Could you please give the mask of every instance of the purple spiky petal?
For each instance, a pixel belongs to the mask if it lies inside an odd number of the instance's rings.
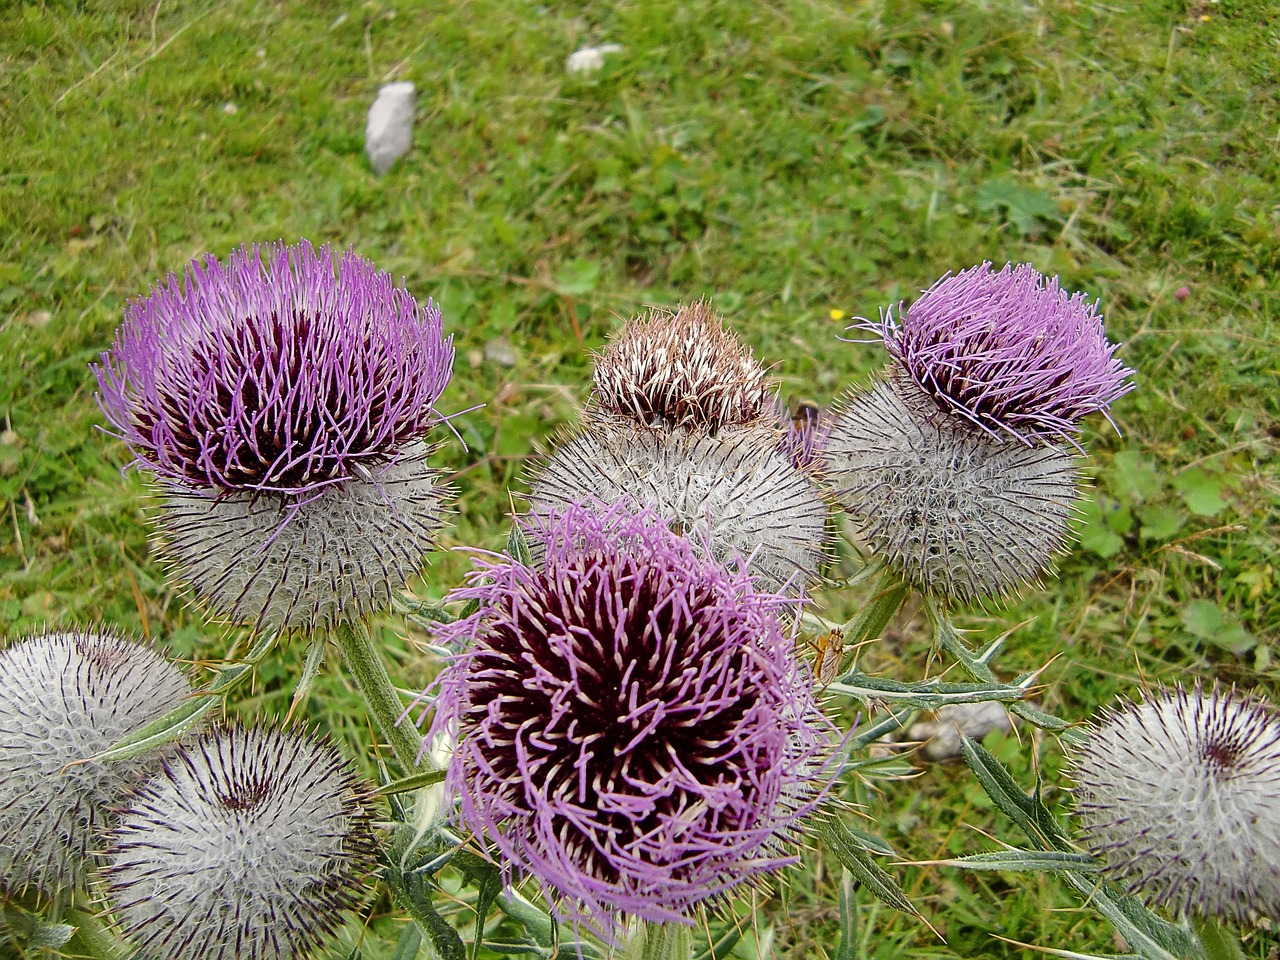
[[[1081,419],[1094,412],[1105,412],[1110,404],[1133,388],[1130,371],[1115,355],[1118,346],[1108,342],[1096,305],[1083,293],[1071,294],[1060,288],[1057,277],[1045,277],[1028,264],[1008,265],[997,272],[988,261],[937,282],[908,308],[883,311],[880,321],[859,325],[881,337],[889,353],[941,410],[957,415],[1000,439],[1014,438],[1028,444],[1058,440],[1074,442]]]
[[[458,738],[448,782],[459,795],[461,823],[492,840],[508,869],[539,877],[561,915],[596,926],[608,936],[618,931],[622,913],[660,922],[689,920],[690,908],[794,860],[783,841],[823,793],[835,771],[829,756],[828,728],[779,618],[794,602],[759,590],[746,572],[705,559],[651,511],[632,515],[621,507],[599,514],[577,505],[525,523],[544,565],[534,568],[505,557],[482,561],[453,599],[479,602],[476,614],[438,629],[438,642],[468,645],[441,678],[432,735]]]
[[[171,273],[166,282],[128,305],[113,347],[95,368],[102,409],[140,464],[161,478],[201,489],[305,494],[361,475],[392,460],[407,445],[422,436],[437,417],[433,406],[450,379],[453,355],[451,340],[443,339],[440,312],[429,300],[424,308],[374,264],[350,251],[342,254],[304,241],[240,247],[224,265],[211,255],[190,263],[182,280]]]

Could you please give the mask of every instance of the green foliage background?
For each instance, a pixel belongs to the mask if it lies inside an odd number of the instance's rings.
[[[975,612],[965,623],[987,638],[1022,622],[999,666],[1007,676],[1049,663],[1041,703],[1070,720],[1144,684],[1197,676],[1276,693],[1280,631],[1280,472],[1274,455],[1280,431],[1280,155],[1280,12],[1266,0],[968,0],[562,3],[491,0],[449,3],[71,1],[4,4],[0,24],[0,632],[13,638],[44,625],[103,620],[161,638],[185,659],[215,659],[229,643],[169,586],[148,542],[143,482],[120,474],[126,451],[102,431],[87,366],[109,343],[125,302],[192,257],[254,241],[307,237],[357,249],[441,304],[460,358],[444,408],[485,407],[456,421],[468,450],[441,430],[439,460],[460,491],[454,526],[417,591],[438,598],[467,568],[456,544],[499,547],[531,453],[548,447],[584,398],[591,351],[641,305],[708,297],[781,378],[786,396],[826,402],[885,361],[875,348],[837,340],[845,324],[915,294],[943,273],[986,259],[1026,261],[1099,298],[1139,387],[1087,435],[1097,483],[1076,550],[1052,583],[1007,608]],[[1052,947],[1114,951],[1110,930],[1053,880],[894,866],[940,935],[865,898],[862,957],[1017,955],[1000,937]],[[1012,837],[963,769],[944,765],[914,780],[850,789],[905,858],[926,861],[994,848],[981,831]],[[749,900],[732,908],[761,930],[736,955],[835,956],[837,876],[816,849],[757,914]],[[363,158],[364,115],[380,83],[412,79],[420,92],[415,151],[378,179]],[[920,627],[905,618],[861,658],[864,668],[911,680],[934,668]],[[362,752],[367,724],[344,677],[328,666],[306,710]],[[1051,738],[990,744],[1024,779],[1060,783],[1061,750]],[[262,671],[241,712],[284,714],[301,646]],[[381,634],[407,687],[423,683],[433,660],[388,622]],[[590,78],[566,75],[565,56],[599,41],[626,46]],[[389,957],[396,930],[374,905],[363,955]],[[354,926],[333,954],[346,957],[363,933]],[[826,597],[836,613],[852,610],[858,597]],[[1275,949],[1264,936],[1248,944],[1259,958]]]

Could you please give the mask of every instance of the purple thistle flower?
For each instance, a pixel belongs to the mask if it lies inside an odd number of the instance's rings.
[[[443,339],[441,313],[429,300],[425,309],[369,261],[349,251],[339,259],[328,246],[317,251],[305,239],[290,247],[278,242],[267,247],[247,246],[232,253],[226,267],[211,255],[191,262],[182,281],[171,273],[165,284],[129,304],[113,347],[96,367],[102,409],[136,457],[159,478],[222,492],[242,490],[300,495],[366,475],[369,468],[391,461],[438,418],[433,407],[451,377],[452,341]]]
[[[438,527],[443,490],[424,461],[430,451],[422,437],[439,417],[433,407],[450,378],[453,352],[435,305],[421,306],[386,273],[352,252],[341,255],[301,243],[242,247],[223,265],[210,255],[129,305],[113,346],[96,368],[102,409],[136,459],[159,479],[164,497],[161,517],[169,557],[215,614],[269,628],[312,629],[355,618],[389,602],[391,592],[417,571]]]
[[[689,921],[690,908],[794,860],[782,845],[800,818],[812,810],[836,772],[824,720],[780,618],[795,605],[781,596],[759,592],[747,573],[702,558],[650,511],[633,515],[616,508],[602,515],[575,505],[551,516],[525,521],[544,564],[537,569],[506,558],[483,561],[451,599],[478,601],[476,614],[437,629],[438,641],[470,645],[440,678],[432,735],[458,739],[447,780],[460,797],[461,823],[492,840],[508,868],[539,877],[562,916],[597,926],[609,938],[617,934],[623,913],[654,921]]]
[[[1057,278],[1046,278],[1029,265],[1007,265],[997,273],[988,262],[940,280],[895,319],[891,310],[883,311],[880,321],[859,325],[881,337],[889,353],[942,411],[959,416],[997,438],[1014,438],[1028,445],[1054,439],[1072,442],[1080,420],[1090,413],[1106,412],[1107,406],[1132,389],[1131,372],[1114,354],[1118,346],[1108,342],[1096,307],[1083,292],[1070,295],[1059,287]]]

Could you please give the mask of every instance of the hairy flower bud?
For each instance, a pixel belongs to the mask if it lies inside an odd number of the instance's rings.
[[[679,307],[673,312],[656,308],[628,322],[611,343],[598,354],[594,370],[593,404],[610,413],[630,417],[647,426],[684,427],[713,433],[726,426],[753,423],[769,415],[773,389],[765,371],[736,336],[726,330],[708,303],[699,302]]]
[[[1241,919],[1280,916],[1280,719],[1269,703],[1218,689],[1206,692],[1197,688],[1165,690],[1104,713],[1074,758],[1075,793],[1086,845],[1105,862],[1108,873],[1154,904],[1166,906],[1180,913]]]
[[[1055,445],[1028,446],[1016,440],[998,438],[937,410],[910,379],[898,372],[850,400],[832,422],[824,453],[827,477],[836,496],[870,547],[922,592],[967,601],[1005,595],[1042,576],[1069,541],[1069,523],[1078,495],[1078,478],[1071,453]]]
[[[450,378],[453,352],[435,305],[422,306],[370,262],[350,252],[342,256],[304,241],[293,246],[243,247],[224,266],[211,256],[191,263],[182,282],[171,274],[166,284],[130,304],[114,345],[96,369],[102,409],[135,456],[160,482],[167,555],[215,615],[269,629],[326,627],[377,610],[419,569],[439,527],[444,491],[425,461],[429,450],[422,438],[438,417],[433,407]]]
[[[0,652],[0,887],[15,891],[31,885],[48,892],[79,885],[112,806],[139,773],[144,761],[84,762],[140,728],[177,708],[192,691],[183,673],[146,646],[108,631],[60,631],[24,640]]]
[[[697,547],[707,546],[718,560],[748,559],[751,572],[773,588],[799,593],[816,577],[825,554],[827,505],[816,483],[779,448],[780,432],[766,424],[722,428],[716,435],[680,430],[657,430],[637,424],[627,417],[588,414],[585,429],[562,444],[535,475],[530,496],[531,512],[544,518],[572,503],[598,503],[605,508],[617,504],[653,509]]]
[[[369,808],[350,766],[331,745],[300,732],[232,727],[207,733],[182,746],[132,798],[108,849],[106,874],[112,908],[141,960],[296,960],[308,956],[358,902],[361,881],[375,867]]]

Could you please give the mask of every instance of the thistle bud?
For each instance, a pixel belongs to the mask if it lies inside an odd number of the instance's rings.
[[[111,808],[139,774],[145,761],[95,762],[90,759],[133,732],[178,707],[191,692],[190,683],[176,667],[144,645],[109,631],[68,631],[27,638],[0,652],[0,886],[13,891],[33,886],[48,892],[80,885]]]

